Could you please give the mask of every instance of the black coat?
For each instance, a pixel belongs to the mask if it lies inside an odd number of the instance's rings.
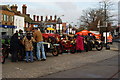
[[[20,46],[19,43],[18,34],[16,33],[11,37],[10,44],[10,50],[14,51],[15,49],[17,51],[18,50]]]

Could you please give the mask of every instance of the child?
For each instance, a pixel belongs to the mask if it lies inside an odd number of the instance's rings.
[[[31,36],[32,35],[28,32],[26,36],[23,38],[22,43],[24,44],[26,53],[26,62],[28,62],[29,60],[29,53],[30,55],[30,60],[32,63],[33,61],[33,55],[32,50],[33,52],[33,46],[32,42],[35,42],[35,39]]]

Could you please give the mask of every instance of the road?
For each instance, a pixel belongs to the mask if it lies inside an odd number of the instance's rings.
[[[46,61],[36,61],[32,63],[19,62],[13,63],[8,59],[4,65],[2,65],[2,77],[5,78],[109,78],[113,75],[118,71],[118,58],[120,47],[117,46],[120,45],[120,44],[117,43],[113,43],[113,45],[111,45],[111,49],[109,50],[105,50],[105,48],[101,51],[97,51],[95,50],[87,52],[77,53],[73,54],[69,54],[65,53],[56,57],[52,56],[53,55],[49,54]],[[114,77],[118,77],[116,74]],[[62,75],[63,74],[65,75]],[[72,75],[74,76],[71,76]]]
[[[118,78],[118,72],[117,74],[118,70],[118,65],[117,60],[118,62],[118,56],[114,56],[114,57],[104,60],[96,62],[97,63],[90,63],[83,66],[78,67],[67,70],[60,72],[59,72],[52,74],[41,77],[39,78],[111,78],[115,77],[113,78]]]

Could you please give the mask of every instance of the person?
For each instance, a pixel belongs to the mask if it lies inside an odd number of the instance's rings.
[[[19,39],[21,38],[18,37],[18,33],[17,33],[13,34],[13,36],[11,37],[10,44],[10,52],[12,56],[12,57],[11,61],[14,62],[18,61],[18,56],[19,44]]]
[[[37,43],[37,59],[40,60],[45,61],[46,59],[45,51],[44,51],[43,38],[41,31],[38,31],[38,28],[33,28],[33,36]],[[41,49],[42,54],[42,58],[41,56],[40,51]]]
[[[25,47],[26,55],[26,62],[28,62],[29,60],[29,53],[30,55],[30,60],[32,63],[33,61],[33,51],[32,53],[33,49],[33,45],[32,42],[35,42],[35,39],[31,36],[29,32],[28,32],[26,36],[23,38],[22,42]]]
[[[24,59],[25,55],[25,48],[23,44],[22,45],[22,40],[24,37],[23,30],[20,29],[19,32],[20,39],[19,42],[19,53],[18,60],[21,61]]]
[[[80,51],[84,50],[84,46],[83,41],[84,38],[79,35],[78,34],[76,41],[76,50],[82,52]]]

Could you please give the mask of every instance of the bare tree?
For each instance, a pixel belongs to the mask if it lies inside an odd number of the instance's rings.
[[[83,13],[83,15],[81,17],[81,21],[83,25],[86,25],[87,29],[91,29],[89,28],[94,27],[95,30],[97,30],[97,25],[100,20],[100,25],[104,25],[103,24],[106,20],[108,23],[114,20],[111,18],[115,15],[111,15],[109,11],[111,8],[113,4],[110,0],[104,0],[98,3],[100,4],[99,8],[93,9],[84,10]]]

